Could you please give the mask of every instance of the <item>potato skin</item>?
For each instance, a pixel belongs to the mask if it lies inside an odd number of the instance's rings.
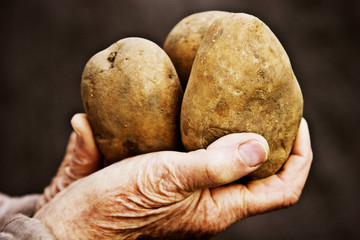
[[[252,179],[257,179],[269,176],[277,172],[288,158],[292,148],[302,116],[303,106],[303,100],[300,88],[291,67],[288,56],[279,41],[267,26],[257,18],[248,14],[236,13],[215,20],[210,28],[198,50],[184,96],[181,112],[181,132],[183,144],[188,151],[206,147],[218,138],[229,133],[246,132],[255,132],[265,137],[269,143],[270,151],[267,161],[258,169],[248,176]]]
[[[95,140],[107,163],[112,163],[128,157],[144,153],[165,150],[176,150],[181,145],[179,126],[180,109],[183,92],[175,68],[167,55],[161,48],[151,41],[140,38],[125,38],[115,43],[108,48],[94,55],[85,66],[82,77],[81,90],[83,103],[90,123],[94,132]]]
[[[191,70],[194,59],[197,51],[209,27],[215,19],[224,16],[228,15],[230,13],[223,11],[204,11],[206,12],[201,12],[190,15],[181,20],[180,22],[175,25],[168,35],[165,41],[163,48],[169,56],[173,62],[179,76],[182,87],[185,89]]]

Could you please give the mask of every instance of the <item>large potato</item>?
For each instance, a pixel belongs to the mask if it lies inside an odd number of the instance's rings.
[[[254,179],[266,177],[277,172],[287,159],[292,148],[302,116],[303,102],[301,91],[291,66],[288,56],[279,41],[267,26],[257,18],[246,14],[238,13],[216,19],[211,26],[198,50],[184,96],[181,113],[181,131],[183,144],[188,151],[206,147],[216,139],[229,133],[246,132],[255,132],[265,137],[269,143],[270,151],[268,159],[259,169],[248,176]]]
[[[193,14],[183,19],[178,23],[173,28],[168,35],[166,39],[163,47],[165,51],[169,56],[174,64],[180,79],[183,89],[185,89],[190,73],[193,62],[197,51],[209,27],[215,19],[229,14],[228,12],[220,11],[207,11]]]
[[[100,150],[103,154],[106,162],[111,163],[133,155],[162,150],[175,150],[181,142],[179,127],[180,107],[183,94],[176,71],[171,61],[165,52],[153,42],[140,38],[126,38],[115,43],[108,48],[98,53],[91,58],[86,65],[82,77],[81,91],[83,102],[90,123],[93,129],[96,142]]]

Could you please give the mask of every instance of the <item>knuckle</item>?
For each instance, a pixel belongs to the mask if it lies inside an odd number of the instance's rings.
[[[187,178],[180,169],[176,168],[176,166],[170,162],[165,160],[166,161],[162,161],[162,166],[159,175],[158,188],[159,186],[159,192],[166,196],[173,196],[177,194],[178,193],[182,195],[186,193],[186,182],[190,180]]]
[[[169,159],[165,159],[158,155],[155,161],[147,161],[146,166],[142,166],[143,171],[140,171],[137,176],[137,187],[140,194],[150,205],[155,205],[159,203],[164,203],[164,204],[181,200],[183,195],[185,194],[185,187],[177,173],[177,169],[170,163]]]

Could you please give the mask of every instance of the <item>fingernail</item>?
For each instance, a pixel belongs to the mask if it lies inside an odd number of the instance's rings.
[[[253,140],[239,146],[238,150],[240,155],[242,159],[247,165],[251,167],[255,167],[263,163],[267,158],[268,152],[267,153],[267,148],[261,143],[257,141]]]

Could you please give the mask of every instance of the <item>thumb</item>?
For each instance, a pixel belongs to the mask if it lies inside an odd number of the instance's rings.
[[[252,133],[237,133],[224,136],[213,143],[205,150],[199,150],[187,153],[185,160],[178,161],[177,173],[178,180],[181,182],[185,189],[184,190],[192,192],[198,189],[210,188],[219,186],[230,183],[250,173],[255,170],[267,159],[269,148],[267,141],[262,136]]]

